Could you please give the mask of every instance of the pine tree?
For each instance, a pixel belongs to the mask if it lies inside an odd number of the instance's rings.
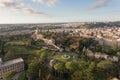
[[[5,55],[5,51],[4,48],[5,50],[4,44],[5,46],[5,42],[3,40],[1,43],[1,53],[0,51],[1,55]]]

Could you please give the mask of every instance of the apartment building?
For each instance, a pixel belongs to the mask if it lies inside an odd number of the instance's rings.
[[[10,71],[16,71],[18,73],[23,71],[24,69],[24,60],[21,58],[19,58],[11,60],[4,62],[3,63],[1,57],[0,59],[0,80],[2,80],[3,75]]]

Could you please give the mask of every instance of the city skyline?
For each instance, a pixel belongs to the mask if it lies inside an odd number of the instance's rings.
[[[86,1],[80,0],[0,0],[0,24],[5,23],[45,23],[62,22],[89,22],[97,21],[95,22],[108,21],[120,21],[120,4],[119,6],[120,1],[118,0],[84,0]]]

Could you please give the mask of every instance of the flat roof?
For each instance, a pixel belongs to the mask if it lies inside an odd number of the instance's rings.
[[[17,59],[10,60],[2,63],[0,66],[0,67],[4,67],[7,66],[21,62],[25,61],[21,58],[17,58]]]

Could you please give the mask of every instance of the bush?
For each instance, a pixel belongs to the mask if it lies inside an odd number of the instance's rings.
[[[7,80],[12,78],[16,73],[15,71],[9,71],[9,72],[3,75],[3,80]]]

